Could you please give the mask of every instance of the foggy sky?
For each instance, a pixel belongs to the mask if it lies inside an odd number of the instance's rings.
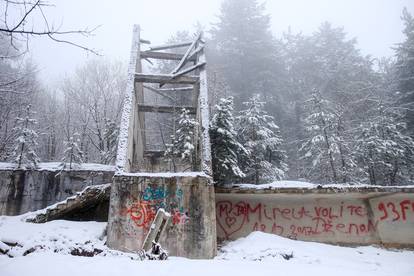
[[[50,0],[56,7],[48,9],[47,15],[50,21],[57,25],[62,25],[62,29],[83,29],[87,27],[91,28],[100,25],[94,36],[86,39],[72,38],[72,40],[97,50],[106,58],[127,61],[129,57],[132,25],[136,23],[141,25],[143,38],[150,40],[154,44],[159,44],[166,40],[170,35],[179,30],[192,30],[196,21],[209,28],[210,23],[217,22],[221,0],[122,0],[118,1],[102,0]],[[267,0],[266,4],[267,12],[272,18],[272,31],[277,38],[290,26],[293,32],[301,31],[305,34],[309,34],[315,31],[322,22],[329,21],[335,26],[343,26],[350,38],[357,37],[359,47],[363,54],[369,54],[375,57],[389,56],[394,55],[391,47],[402,40],[403,36],[401,32],[403,25],[400,18],[403,7],[406,6],[410,12],[414,14],[414,0]],[[32,38],[30,46],[30,54],[37,65],[42,79],[49,85],[56,84],[62,77],[71,75],[78,66],[82,66],[86,59],[96,57],[79,49],[42,39]]]

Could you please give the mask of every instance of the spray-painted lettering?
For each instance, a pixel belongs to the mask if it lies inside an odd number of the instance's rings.
[[[159,208],[163,208],[172,214],[172,224],[175,225],[187,223],[190,219],[187,212],[182,205],[183,197],[183,192],[181,188],[177,188],[173,194],[171,194],[162,186],[157,186],[153,187],[147,187],[143,192],[139,199],[131,196],[130,201],[126,209],[121,211],[121,215],[128,216],[135,225],[140,228],[149,229],[150,226],[155,217],[156,213]]]
[[[409,215],[410,215],[414,216],[414,200],[404,199],[405,200],[397,201],[379,202],[377,207],[381,214],[380,220],[386,220],[388,219],[394,221],[406,221],[408,216]]]
[[[347,204],[341,201],[339,205],[307,205],[295,207],[273,206],[260,203],[256,203],[244,201],[235,202],[228,200],[224,200],[216,202],[217,222],[220,231],[224,234],[225,238],[231,238],[232,235],[237,236],[238,231],[262,231],[290,237],[295,239],[304,236],[333,235],[341,234],[358,236],[363,235],[369,235],[377,230],[378,222],[368,216],[368,212],[367,207],[363,204]],[[408,204],[404,202],[404,207]]]

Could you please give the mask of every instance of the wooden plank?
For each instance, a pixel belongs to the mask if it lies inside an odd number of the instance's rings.
[[[204,45],[202,45],[198,46],[193,52],[192,51],[188,58],[188,60],[194,60],[192,59],[196,60],[197,56],[197,54],[201,52],[204,48]]]
[[[162,208],[160,208],[157,212],[155,217],[151,225],[149,230],[143,243],[142,249],[146,252],[150,250],[153,242],[154,242],[158,243],[166,228],[170,219],[171,215]]]
[[[191,106],[163,106],[145,105],[141,104],[139,105],[138,106],[138,111],[141,112],[145,112],[164,113],[178,113],[184,108],[188,110],[190,114],[196,114],[196,108]]]
[[[142,39],[141,37],[140,42],[140,43],[145,44],[150,44],[152,43],[148,40]]]
[[[147,59],[146,58],[156,59],[175,60],[181,60],[184,55],[182,54],[171,53],[161,52],[148,51],[145,51],[141,52],[141,58]],[[195,55],[191,57],[189,57],[188,60],[192,61],[196,61]]]
[[[165,151],[161,150],[145,150],[144,152],[144,156],[147,157],[160,157],[164,156]]]
[[[187,50],[183,57],[177,66],[171,73],[171,74],[175,74],[176,73],[185,65],[188,60],[188,57],[195,46],[200,38],[201,38],[202,33],[200,32],[196,38],[191,44],[189,48]]]
[[[157,83],[172,83],[189,84],[193,84],[197,82],[198,82],[199,78],[196,76],[183,76],[172,79],[173,75],[167,74],[150,74],[136,73],[135,76],[135,80],[136,82]]]
[[[207,63],[205,62],[201,62],[189,67],[178,72],[173,75],[173,78],[176,78],[181,76],[185,74],[195,70],[205,65]]]
[[[163,50],[167,49],[178,48],[188,46],[192,44],[192,42],[183,42],[185,43],[172,44],[162,45],[158,46],[150,47],[150,50]]]
[[[161,92],[179,92],[177,91],[184,92],[191,92],[195,89],[191,86],[187,86],[189,87],[180,87],[164,88],[158,88],[157,90]]]
[[[175,102],[175,99],[172,97],[157,89],[150,86],[148,86],[144,85],[143,87],[151,91],[152,91],[157,94],[166,98],[167,98],[173,102]]]

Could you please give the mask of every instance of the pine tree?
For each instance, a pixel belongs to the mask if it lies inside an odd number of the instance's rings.
[[[275,90],[282,76],[283,67],[279,57],[277,42],[273,37],[270,28],[270,16],[265,13],[265,5],[255,0],[226,0],[222,2],[219,16],[218,17],[219,21],[213,28],[211,32],[212,36],[212,40],[209,59],[213,65],[217,64],[217,68],[224,77],[235,96],[235,105],[237,109],[242,108],[242,103],[248,100],[251,94],[261,93],[269,103],[272,96],[276,96]]]
[[[245,181],[252,181],[257,184],[264,181],[280,180],[284,177],[287,170],[287,166],[285,162],[286,157],[285,152],[280,148],[283,141],[279,133],[279,127],[273,122],[273,117],[269,115],[263,110],[264,102],[260,101],[259,95],[255,95],[245,102],[246,109],[241,111],[237,119],[238,131],[238,135],[241,143],[249,153],[248,157],[241,160],[242,169],[246,174]]]
[[[351,179],[352,169],[356,166],[350,153],[350,147],[345,136],[344,125],[341,114],[334,104],[324,99],[316,89],[310,99],[305,102],[308,111],[308,115],[305,119],[305,128],[307,132],[307,138],[299,150],[304,154],[303,158],[308,160],[310,164],[304,174],[304,176],[313,180],[320,181],[324,179],[325,182],[347,182]]]
[[[225,184],[236,179],[245,177],[245,175],[239,166],[239,159],[243,156],[248,156],[248,152],[238,141],[234,125],[233,108],[233,97],[226,98],[221,98],[218,105],[215,106],[216,112],[212,118],[209,131],[212,151],[212,163],[214,180],[219,184]]]
[[[74,163],[79,164],[83,163],[82,157],[83,153],[80,149],[78,144],[81,140],[77,137],[80,135],[76,132],[73,136],[69,137],[68,141],[65,142],[65,145],[66,149],[64,151],[64,156],[62,160],[65,168],[67,162],[68,164],[69,162],[69,169],[72,169],[72,164]]]
[[[396,76],[398,85],[398,91],[401,95],[401,102],[407,110],[405,117],[407,124],[407,129],[413,138],[414,136],[414,18],[405,7],[402,16],[405,27],[403,31],[406,38],[404,42],[400,43],[396,49],[397,62],[396,65]]]
[[[195,119],[191,117],[187,109],[183,108],[181,111],[180,116],[178,120],[178,124],[177,128],[175,132],[171,137],[172,143],[166,145],[166,149],[164,155],[166,159],[172,162],[174,171],[178,170],[176,166],[178,160],[179,162],[190,164],[193,166],[193,155],[195,150],[194,141],[194,137],[195,129],[198,124]]]
[[[400,109],[391,106],[379,101],[375,107],[377,112],[370,121],[362,123],[359,129],[359,134],[356,141],[356,151],[360,164],[359,166],[364,169],[365,175],[369,178],[369,182],[373,185],[382,185],[409,184],[410,181],[409,176],[413,168],[414,158],[414,140],[409,136],[403,134],[406,130],[406,125],[403,121],[403,114]]]
[[[16,119],[16,126],[15,130],[17,135],[15,142],[15,149],[13,154],[15,158],[14,161],[18,164],[17,168],[21,168],[23,164],[24,165],[32,165],[35,167],[38,165],[39,159],[35,151],[37,144],[36,140],[38,136],[35,130],[33,129],[37,122],[33,117],[34,112],[31,111],[31,106],[30,104],[26,106],[24,118],[18,117]]]

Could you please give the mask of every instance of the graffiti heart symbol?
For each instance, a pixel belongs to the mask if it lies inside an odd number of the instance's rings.
[[[228,227],[231,228],[232,225],[236,222],[236,218],[234,217],[226,217],[225,222]]]
[[[230,201],[220,201],[216,203],[217,224],[224,233],[227,238],[241,229],[246,221],[247,217],[246,209],[247,211],[247,206],[245,202],[239,202],[234,204]]]

